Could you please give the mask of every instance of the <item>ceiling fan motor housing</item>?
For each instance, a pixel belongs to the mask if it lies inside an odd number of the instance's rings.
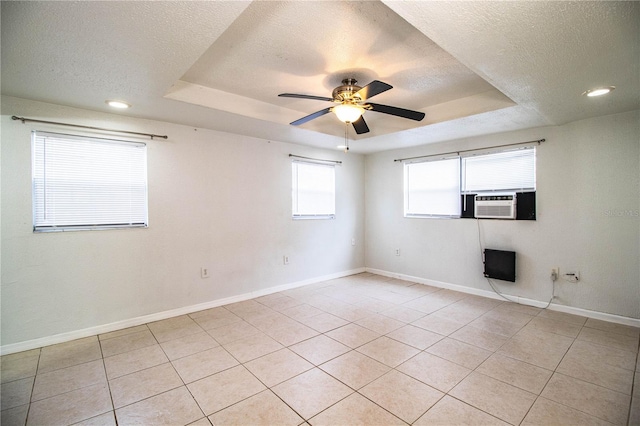
[[[335,88],[332,93],[332,96],[335,102],[346,102],[355,103],[362,102],[361,96],[356,93],[363,88],[356,85],[357,80],[351,78],[347,78],[342,80],[342,85]]]

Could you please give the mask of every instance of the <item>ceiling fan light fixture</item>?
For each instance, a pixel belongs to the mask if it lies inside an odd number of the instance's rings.
[[[365,110],[363,107],[355,104],[351,104],[345,103],[336,106],[332,108],[332,112],[336,115],[339,120],[345,123],[352,123],[358,120]]]
[[[420,121],[425,117],[425,113],[386,105],[370,103],[367,101],[373,97],[393,88],[391,85],[377,80],[373,81],[364,87],[356,86],[356,79],[344,79],[341,86],[336,87],[333,91],[331,98],[304,94],[284,93],[277,95],[282,97],[317,100],[332,102],[337,106],[324,108],[290,123],[295,126],[301,125],[331,112],[335,113],[339,120],[345,123],[345,132],[351,124],[358,135],[367,134],[370,130],[362,114],[370,110],[376,112],[413,120]],[[347,140],[346,132],[344,140]]]

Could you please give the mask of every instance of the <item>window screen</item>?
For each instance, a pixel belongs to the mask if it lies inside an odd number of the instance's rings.
[[[39,132],[33,132],[32,141],[33,166],[32,170],[34,231],[53,231],[131,227],[144,227],[148,225],[147,204],[147,188],[146,145],[142,143],[133,143],[121,141]]]
[[[292,161],[292,204],[293,218],[298,219],[322,219],[335,217],[335,166],[330,164],[316,163],[297,161]]]
[[[458,217],[460,213],[460,158],[454,158],[435,161],[404,164],[405,189],[404,193],[405,201],[405,216],[410,217],[430,216],[441,217]]]
[[[536,185],[535,174],[535,148],[521,149],[462,158],[462,191],[470,193],[485,191],[518,191],[535,190]]]

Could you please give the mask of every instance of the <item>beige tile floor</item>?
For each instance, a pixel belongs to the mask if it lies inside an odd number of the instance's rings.
[[[640,371],[638,357],[640,329],[636,328],[459,293],[370,274],[359,274],[93,337],[1,357],[1,425],[234,425],[406,425],[488,425],[640,425]]]

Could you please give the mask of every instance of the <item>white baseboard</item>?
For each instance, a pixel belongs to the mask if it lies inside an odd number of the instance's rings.
[[[493,299],[504,300],[501,296],[492,291],[484,290],[443,282],[437,281],[371,268],[365,268],[367,272],[407,281],[428,285],[435,287],[453,290],[461,292],[485,297]],[[640,319],[622,316],[579,308],[563,305],[551,303],[548,308],[549,310],[578,315],[590,318],[636,327],[640,327]],[[530,299],[517,296],[505,295],[518,303],[543,308],[547,306],[547,302]]]
[[[225,298],[142,316],[106,324],[35,339],[17,343],[0,346],[0,355],[4,355],[33,349],[106,333],[118,330],[195,312],[242,301],[278,292],[347,276],[365,272],[365,267],[355,269],[276,286]]]

